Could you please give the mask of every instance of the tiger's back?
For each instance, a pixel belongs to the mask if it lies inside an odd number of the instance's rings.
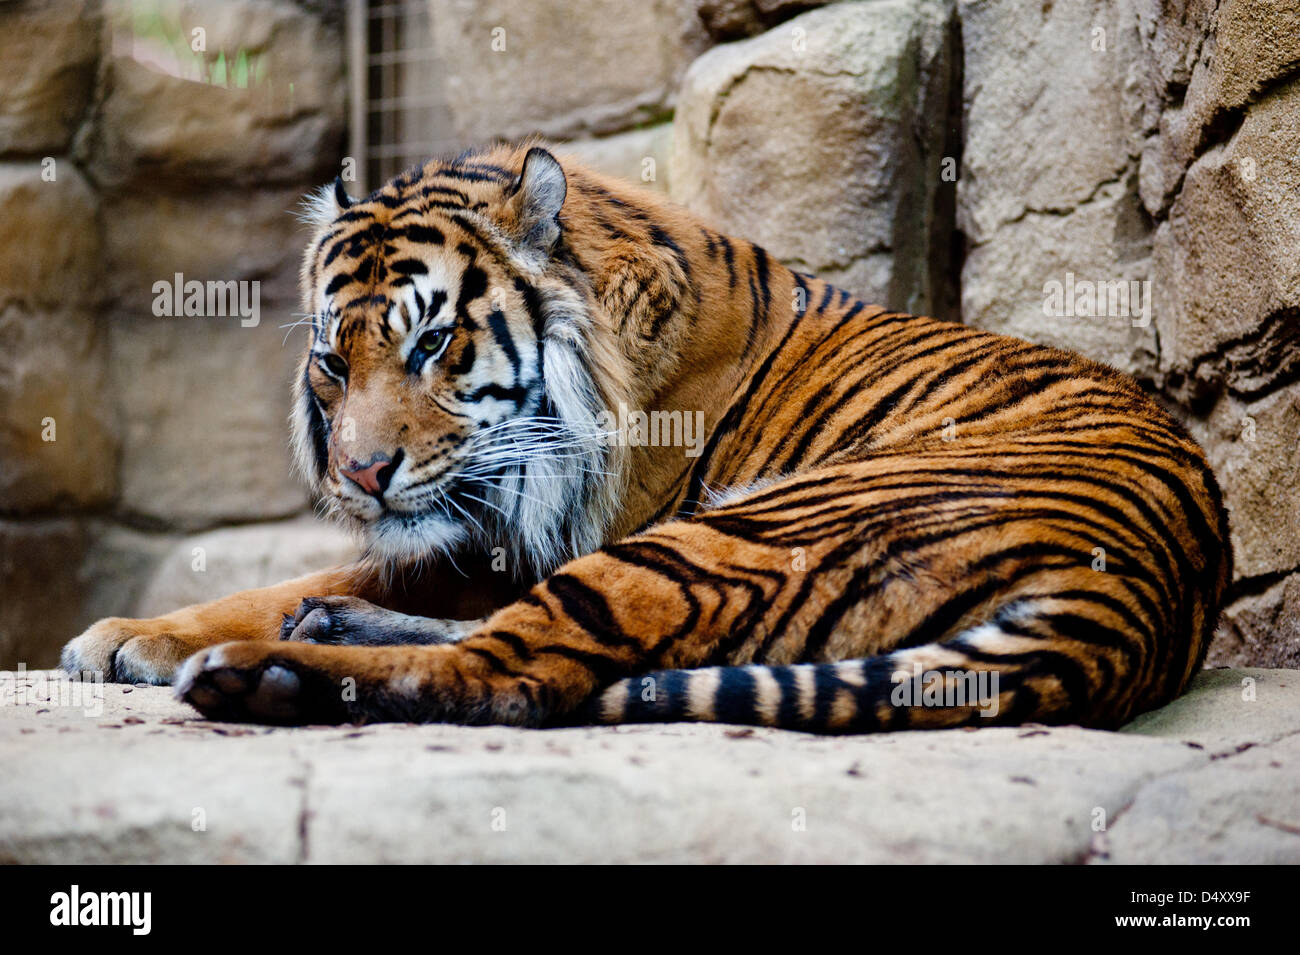
[[[1176,697],[1201,665],[1231,576],[1226,516],[1217,484],[1198,446],[1127,377],[1079,356],[948,323],[871,308],[811,276],[791,276],[796,289],[807,291],[808,314],[799,314],[734,401],[666,513],[689,517],[727,539],[718,552],[745,552],[739,573],[731,555],[706,569],[710,578],[736,586],[731,601],[753,605],[749,636],[725,650],[725,664],[745,669],[650,675],[674,691],[646,700],[643,678],[612,689],[590,712],[611,721],[707,718],[835,731],[952,725],[972,721],[1074,721],[1109,727]],[[999,691],[1013,690],[1009,709],[997,720],[999,704],[898,706],[936,685],[951,694],[964,678],[995,673]],[[734,502],[699,508],[710,487],[755,489]],[[745,588],[760,564],[781,571],[770,588]]]

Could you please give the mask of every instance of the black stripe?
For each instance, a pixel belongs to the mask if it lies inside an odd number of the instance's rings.
[[[529,314],[539,346],[544,336],[544,316],[541,297],[537,289],[520,277],[514,277],[514,286],[524,299],[525,307]]]
[[[714,717],[716,721],[746,725],[757,724],[756,699],[756,683],[752,667],[726,667],[721,670],[719,684],[715,692],[714,707]]]
[[[441,245],[445,243],[445,238],[442,232],[434,226],[423,224],[412,224],[403,228],[395,230],[393,234],[414,243],[436,245]]]
[[[727,267],[729,280],[729,288],[734,290],[736,283],[736,273],[734,263],[734,249],[729,239],[724,235],[718,234],[718,241],[723,246],[724,258]]]
[[[393,261],[388,263],[388,268],[397,273],[405,276],[424,275],[428,273],[428,269],[425,263],[416,259],[407,258]]]
[[[512,368],[513,374],[517,382],[521,366],[520,357],[508,327],[504,313],[497,309],[492,309],[487,318],[488,327],[500,347],[505,354]]]
[[[304,410],[307,417],[307,431],[313,454],[313,461],[318,479],[324,478],[328,465],[328,447],[329,427],[316,396],[311,386],[309,368],[304,368],[303,379],[303,400],[305,404]]]

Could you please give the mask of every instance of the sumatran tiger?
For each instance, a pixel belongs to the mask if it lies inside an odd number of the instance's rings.
[[[831,733],[1037,722],[1112,727],[1178,696],[1202,663],[1231,574],[1225,507],[1202,452],[1177,423],[1125,375],[1071,353],[867,304],[833,285],[782,266],[755,244],[726,236],[670,202],[601,176],[534,143],[496,146],[414,168],[360,200],[337,182],[310,200],[312,231],[300,278],[311,337],[297,381],[292,427],[298,465],[329,510],[365,537],[360,562],[146,620],[104,619],[65,647],[64,667],[120,681],[174,682],[176,694],[210,718],[285,723],[400,721],[544,725],[711,720]]]

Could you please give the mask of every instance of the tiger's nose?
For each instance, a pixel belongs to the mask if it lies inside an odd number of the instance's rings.
[[[394,459],[383,455],[376,455],[368,465],[362,466],[357,465],[350,469],[341,469],[341,473],[368,493],[380,498],[388,488],[392,477],[401,461],[402,453],[400,448]]]

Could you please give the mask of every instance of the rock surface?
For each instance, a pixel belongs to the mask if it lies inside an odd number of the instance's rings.
[[[1127,0],[1094,0],[1029,6],[1009,0],[965,0],[960,5],[963,52],[964,145],[958,196],[958,221],[969,242],[961,282],[962,320],[975,326],[1081,352],[1139,376],[1150,376],[1157,362],[1156,330],[1149,308],[1144,316],[1136,309],[1106,309],[1083,316],[1082,311],[1046,309],[1047,283],[1141,281],[1149,278],[1150,228],[1136,196],[1138,159],[1142,144],[1142,101],[1138,81],[1144,74],[1136,19]]]
[[[1224,491],[1236,557],[1234,598],[1256,608],[1229,609],[1228,640],[1211,650],[1211,661],[1285,666],[1296,659],[1294,604],[1274,601],[1273,634],[1261,633],[1255,597],[1300,570],[1300,471],[1295,441],[1300,414],[1300,269],[1294,251],[1300,240],[1300,5],[1262,0],[1089,0],[1041,5],[1010,0],[961,0],[958,7],[963,45],[963,148],[957,219],[968,243],[961,278],[961,316],[969,324],[1069,349],[1105,361],[1147,382],[1202,443]],[[1122,282],[1141,296],[1143,307],[1070,315],[1045,307],[1049,283]]]
[[[1300,350],[1294,329],[1300,315],[1300,261],[1294,253],[1300,237],[1300,167],[1294,159],[1300,151],[1300,77],[1273,88],[1245,113],[1229,138],[1208,148],[1187,170],[1181,189],[1155,239],[1154,283],[1163,368],[1192,369],[1198,363],[1227,349],[1227,367],[1220,370],[1231,388],[1256,394],[1300,364]],[[1290,346],[1271,354],[1264,349],[1273,335],[1290,339]],[[1242,371],[1251,351],[1256,353],[1255,381]]]
[[[635,185],[664,192],[670,192],[670,165],[672,145],[672,123],[662,123],[644,128],[600,138],[585,138],[557,144],[556,154],[566,154],[604,174],[621,178]]]
[[[56,665],[63,645],[98,619],[111,616],[150,617],[245,590],[266,586],[356,559],[358,545],[340,528],[305,515],[293,519],[224,528],[190,536],[125,528],[100,519],[0,520],[0,574],[6,582],[5,599],[0,601],[0,659],[34,668]]]
[[[698,5],[699,16],[712,38],[721,42],[733,40],[758,34],[782,21],[807,10],[824,4],[825,0],[699,0]]]
[[[1283,578],[1257,593],[1246,594],[1227,609],[1206,659],[1215,666],[1239,666],[1266,656],[1280,666],[1294,668],[1300,667],[1300,575],[1294,574]]]
[[[117,486],[117,444],[113,403],[105,398],[109,376],[107,368],[108,349],[105,338],[91,316],[73,309],[32,310],[20,305],[0,306],[0,353],[5,357],[0,369],[0,513],[8,515],[102,505],[112,499]]]
[[[82,523],[72,518],[49,518],[30,521],[0,520],[0,580],[4,581],[0,596],[0,657],[8,667],[23,661],[31,666],[56,664],[58,657],[56,648],[87,626],[79,611],[81,588],[76,571],[87,550],[86,533]]]
[[[345,102],[341,5],[270,0],[197,3],[190,0],[22,0],[0,3],[0,387],[0,665],[52,665],[63,643],[99,617],[133,614],[146,587],[166,596],[158,564],[189,530],[303,513],[308,498],[289,473],[285,419],[300,336],[283,345],[297,305],[296,271],[303,240],[293,215],[301,195],[333,176],[341,159]],[[167,318],[153,314],[154,286],[180,273],[188,280],[261,283],[259,327],[241,328],[239,317]],[[265,539],[240,582],[312,560],[314,542],[277,526],[263,533],[285,550],[271,557]],[[232,578],[214,571],[205,578],[218,587]]]
[[[356,542],[338,526],[306,517],[288,521],[221,529],[183,539],[161,558],[133,613],[144,618],[161,615],[192,604],[204,602],[244,590],[272,585],[327,567],[348,563],[360,556]]]
[[[1203,673],[1187,696],[1117,732],[1031,727],[835,738],[725,726],[671,725],[538,731],[440,726],[275,729],[204,722],[162,688],[105,686],[101,698],[72,696],[68,684],[45,685],[41,673],[0,676],[0,746],[17,771],[0,776],[0,862],[970,862],[975,863],[1300,862],[1300,671],[1223,670]]]
[[[114,323],[111,340],[115,385],[123,421],[120,507],[138,520],[166,528],[203,529],[225,521],[240,522],[287,517],[308,505],[306,492],[292,474],[286,419],[291,403],[289,379],[297,356],[297,341],[286,348],[280,326],[292,320],[289,307],[271,308],[263,301],[264,317],[257,328],[242,328],[239,318],[142,318]],[[155,374],[145,379],[127,369],[154,368]]]
[[[0,7],[0,154],[36,155],[63,152],[92,97],[99,46],[99,4],[91,0],[30,0],[24,3],[6,3]]]
[[[112,400],[107,400],[107,343],[93,313],[102,296],[99,280],[101,250],[96,230],[97,199],[88,183],[71,161],[49,158],[41,162],[0,162],[0,355],[5,356],[0,371],[0,514],[10,515],[104,505],[116,490],[116,446]]]
[[[162,0],[149,15],[127,0],[106,0],[107,42],[104,89],[91,123],[79,134],[77,153],[104,187],[141,186],[154,189],[160,181],[189,186],[194,182],[279,183],[323,178],[323,171],[332,166],[342,134],[345,97],[342,57],[321,54],[341,48],[340,27],[287,0],[238,0],[217,4]]]
[[[97,283],[100,249],[94,224],[98,201],[86,179],[70,161],[53,159],[49,162],[0,162],[0,305],[20,304],[29,307],[91,307],[99,301],[100,292]],[[51,222],[64,226],[51,229]]]
[[[684,79],[674,126],[672,195],[726,232],[755,241],[790,267],[818,274],[870,300],[913,311],[935,312],[936,286],[951,277],[939,274],[934,261],[947,247],[948,231],[935,225],[945,192],[951,195],[957,166],[951,153],[951,176],[944,178],[952,36],[951,4],[934,0],[880,0],[837,4],[803,14],[758,37],[712,49],[695,61]],[[931,238],[935,229],[944,233],[940,247]]]
[[[468,145],[499,137],[514,138],[538,133],[555,138],[621,131],[670,115],[681,75],[694,57],[711,42],[691,0],[648,0],[631,4],[614,0],[571,0],[565,3],[517,3],[510,0],[430,0],[433,40],[443,88],[438,92],[450,129],[434,131],[434,135]]]
[[[670,189],[723,227],[873,298],[1084,352],[1139,375],[1194,430],[1221,478],[1232,519],[1238,578],[1212,662],[1295,667],[1300,656],[1300,277],[1300,126],[1300,4],[1270,0],[881,0],[822,6],[813,0],[537,0],[427,0],[402,45],[431,48],[434,77],[405,76],[427,118],[381,147],[455,152],[494,136],[545,132],[603,170],[641,182],[646,158],[655,159],[654,188]],[[297,338],[284,348],[302,236],[290,214],[301,195],[341,170],[345,110],[343,4],[283,1],[0,0],[0,393],[0,666],[53,660],[69,633],[97,617],[133,613],[165,553],[191,531],[300,513],[306,498],[288,476],[284,420]],[[219,318],[172,320],[151,315],[152,285],[179,272],[198,281],[261,281],[262,323],[253,330]],[[1149,282],[1152,321],[1043,314],[1044,285],[1066,279]],[[43,439],[45,418],[56,422],[57,441]]]
[[[8,515],[104,505],[116,489],[117,468],[112,401],[106,400],[108,348],[94,315],[102,295],[98,280],[101,252],[96,221],[99,200],[73,162],[48,157],[40,162],[0,162],[0,353],[5,359],[0,365],[0,512]]]
[[[1190,421],[1190,429],[1204,447],[1223,491],[1229,514],[1235,561],[1234,571],[1238,578],[1261,578],[1300,566],[1300,442],[1300,386],[1291,386],[1246,402],[1225,394],[1206,418]]]

